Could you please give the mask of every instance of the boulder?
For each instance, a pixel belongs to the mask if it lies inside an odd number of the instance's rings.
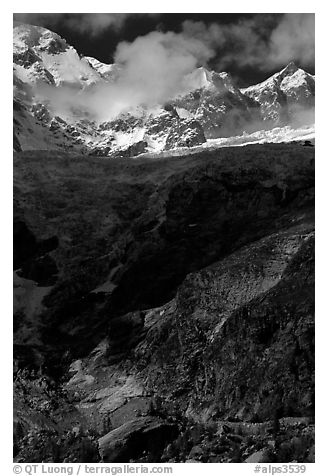
[[[188,458],[191,460],[195,460],[199,459],[203,456],[204,452],[203,448],[201,446],[197,445],[195,447],[194,445],[190,452]]]
[[[244,462],[247,463],[268,463],[272,461],[272,459],[271,459],[267,449],[262,449],[250,455]]]
[[[177,426],[159,418],[147,416],[132,420],[113,430],[98,440],[99,446],[99,451],[102,461],[107,463],[116,462],[128,462],[131,458],[136,458],[146,451],[151,453],[154,458],[159,458],[164,446],[177,435]]]

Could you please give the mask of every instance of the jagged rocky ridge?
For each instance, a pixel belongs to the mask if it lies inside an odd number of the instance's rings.
[[[23,152],[15,155],[15,284],[16,288],[15,353],[17,368],[42,373],[23,377],[18,369],[16,388],[16,459],[30,462],[36,448],[24,438],[33,428],[35,441],[54,442],[53,446],[63,448],[58,442],[71,438],[74,443],[56,457],[82,460],[73,451],[74,445],[93,444],[101,436],[91,457],[109,461],[243,461],[248,459],[260,461],[310,461],[313,456],[314,373],[313,268],[314,148],[297,145],[267,145],[229,149],[155,161],[144,159],[103,161],[99,159],[44,152]],[[43,461],[55,458],[46,447]],[[56,386],[55,396],[49,390],[49,384]]]
[[[93,58],[79,56],[75,49],[57,34],[46,29],[30,25],[16,24],[14,28],[14,150],[49,149],[72,150],[79,153],[112,157],[130,157],[144,153],[198,145],[214,138],[227,137],[288,124],[298,127],[313,122],[314,90],[314,77],[291,63],[281,71],[262,83],[245,89],[238,89],[229,74],[212,72],[202,66],[185,77],[186,93],[174,98],[166,104],[155,105],[151,108],[141,106],[136,110],[129,110],[108,121],[99,121],[85,108],[73,108],[68,112],[58,114],[51,99],[51,91],[69,87],[73,92],[78,91],[82,94],[100,85],[120,81],[120,65],[105,65]]]

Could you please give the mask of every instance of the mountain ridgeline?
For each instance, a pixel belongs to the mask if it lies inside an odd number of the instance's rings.
[[[205,144],[207,140],[238,135],[288,125],[295,128],[314,123],[315,78],[292,63],[262,83],[243,89],[238,88],[229,74],[225,72],[219,73],[201,67],[191,72],[181,79],[183,86],[179,94],[167,99],[164,104],[143,104],[115,109],[113,100],[101,114],[92,107],[97,98],[103,103],[112,87],[117,89],[119,95],[119,86],[123,76],[123,66],[114,64],[108,66],[91,57],[80,57],[76,50],[57,34],[46,29],[30,25],[14,24],[14,150],[48,149],[69,150],[85,154],[113,157],[131,157],[141,154]]]

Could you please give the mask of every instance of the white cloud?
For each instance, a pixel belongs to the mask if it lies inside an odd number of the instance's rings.
[[[112,83],[101,83],[86,91],[74,91],[67,87],[54,88],[47,86],[38,87],[39,93],[49,97],[54,108],[80,107],[85,108],[96,116],[100,120],[107,120],[128,109],[135,108],[141,105],[150,106],[163,103],[180,93],[185,92],[183,78],[198,66],[207,62],[215,53],[212,49],[197,38],[186,38],[183,33],[165,32],[152,32],[146,35],[138,37],[132,43],[122,42],[118,44],[115,55],[115,61],[120,67],[120,72],[118,80]]]
[[[118,44],[114,57],[116,63],[121,66],[119,79],[113,83],[103,83],[85,92],[77,92],[63,89],[52,92],[53,103],[83,107],[102,120],[107,120],[124,111],[141,105],[150,106],[164,103],[178,94],[185,92],[183,88],[185,75],[216,56],[218,50],[222,52],[218,61],[218,70],[222,70],[232,62],[237,62],[239,66],[255,66],[260,69],[267,70],[286,65],[291,60],[311,64],[314,59],[314,16],[309,14],[287,14],[281,16],[278,24],[273,28],[267,30],[267,36],[262,34],[265,28],[269,28],[264,21],[260,24],[261,16],[243,20],[231,25],[206,24],[202,22],[184,21],[181,33],[155,31],[143,36],[138,37],[132,42],[122,42]],[[79,26],[79,28],[100,29],[112,21],[110,13],[105,17],[88,16],[88,21]],[[125,19],[115,16],[116,26]]]
[[[271,33],[267,62],[273,66],[285,64],[291,60],[299,61],[305,65],[313,65],[315,54],[315,18],[314,14],[286,14],[275,30]]]
[[[216,49],[220,49],[221,53],[218,63],[218,68],[222,69],[233,62],[241,66],[255,66],[263,70],[268,70],[285,65],[292,60],[305,66],[314,66],[314,45],[315,41],[314,14],[304,14],[294,13],[282,15],[280,20],[274,28],[265,22],[265,17],[261,15],[248,19],[243,19],[236,23],[223,25],[215,24],[206,25],[202,22],[195,22],[188,20],[183,23],[183,33],[191,38],[198,38],[210,47]]]

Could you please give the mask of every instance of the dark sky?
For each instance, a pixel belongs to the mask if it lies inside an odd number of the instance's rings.
[[[163,32],[172,31],[178,33],[182,32],[182,25],[184,21],[189,20],[196,22],[201,22],[207,27],[212,24],[223,25],[227,27],[232,27],[248,20],[256,20],[255,29],[260,39],[269,43],[270,35],[282,19],[283,14],[229,14],[211,13],[207,14],[201,13],[165,13],[156,15],[144,14],[136,14],[127,16],[118,29],[111,25],[106,28],[101,28],[95,35],[78,27],[83,21],[81,14],[64,14],[15,14],[14,19],[28,23],[35,24],[51,29],[67,40],[68,43],[75,47],[80,54],[94,57],[105,63],[111,63],[118,43],[125,40],[131,42],[139,36],[143,36],[153,31],[159,31]],[[241,65],[239,61],[233,58],[232,53],[232,59],[226,61],[224,69],[233,75],[240,87],[260,82],[281,68],[274,66],[263,68],[256,65]],[[209,62],[209,67],[218,71],[218,60],[230,50],[238,56],[238,49],[242,44],[228,39],[223,47],[216,45],[215,50],[215,55]],[[301,61],[295,62],[309,72],[314,73],[314,65],[303,65]],[[247,44],[248,37],[241,39]]]
[[[180,32],[182,23],[187,19],[195,21],[202,21],[208,24],[215,22],[222,24],[236,23],[239,19],[244,18],[251,17],[253,14],[207,14],[183,13],[179,14],[165,13],[155,17],[141,14],[136,14],[128,18],[119,31],[109,28],[101,34],[90,41],[90,36],[73,31],[64,23],[58,25],[56,32],[65,38],[69,43],[73,45],[82,53],[89,56],[93,56],[104,62],[112,62],[113,58],[112,56],[118,43],[123,40],[131,42],[139,36],[145,35],[154,30],[166,32],[169,31]]]

